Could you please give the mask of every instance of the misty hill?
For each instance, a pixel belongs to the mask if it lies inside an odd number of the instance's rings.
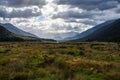
[[[110,24],[115,21],[113,20],[109,20],[111,21],[106,21],[106,22],[98,25],[83,32],[73,37],[69,37],[66,39],[71,40],[80,39],[85,37],[91,34],[95,31],[103,27],[104,29],[104,25],[105,26]]]
[[[72,41],[76,41],[116,41],[114,42],[119,41],[120,41],[120,19],[116,19],[118,20],[111,20],[96,26],[76,36],[79,36],[76,38],[79,38]]]
[[[60,41],[69,40],[69,39],[65,37],[72,36],[73,37],[79,34],[80,33],[74,32],[70,31],[72,32],[63,33],[59,33],[55,35],[55,39],[59,40]]]
[[[52,42],[56,40],[46,39],[45,39],[34,37],[22,35],[13,33],[14,32],[11,32],[4,27],[0,25],[0,41],[35,41],[46,42],[50,42],[48,41]]]
[[[2,26],[11,32],[17,34],[26,36],[37,37],[37,36],[28,32],[26,32],[20,29],[9,23],[5,23],[7,24],[0,24]]]
[[[15,34],[9,31],[5,28],[2,26],[0,26],[0,41],[29,41],[36,40],[38,39],[26,36]]]

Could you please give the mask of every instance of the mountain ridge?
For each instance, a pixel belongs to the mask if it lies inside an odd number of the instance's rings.
[[[28,32],[22,30],[16,27],[12,24],[8,23],[4,23],[6,24],[0,24],[2,26],[11,32],[17,34],[26,36],[37,37],[37,36]]]
[[[119,30],[120,32],[120,19],[115,19],[117,20],[111,20],[104,23],[98,25],[82,33],[85,33],[89,31],[90,30],[97,28],[96,30],[86,36],[83,37],[78,39],[72,40],[70,41],[109,41],[107,42],[112,41],[110,42],[114,41],[117,42],[115,41],[119,41],[120,37],[119,39],[120,35],[119,37],[120,33]],[[115,38],[118,37],[118,39],[114,40],[114,38]],[[108,23],[108,24],[105,23],[109,22]],[[107,25],[102,25],[105,24]]]
[[[0,25],[0,41],[22,41],[31,40],[35,38],[33,38],[21,35],[15,34],[7,30],[7,29]],[[25,38],[26,38],[26,39],[25,40]],[[27,40],[27,38],[28,38],[28,39]]]
[[[32,36],[26,36],[27,35],[17,34],[10,31],[11,31],[6,28],[3,25],[0,25],[0,41],[39,41],[39,42],[55,42],[55,40],[52,40],[52,39],[43,39],[44,38],[32,37]],[[12,28],[13,29],[13,28]],[[13,31],[14,31],[14,30]],[[22,30],[21,30],[22,31]],[[24,32],[24,31],[23,32]],[[27,32],[26,33],[27,33]]]
[[[98,25],[91,28],[77,35],[73,37],[69,37],[66,39],[72,40],[79,39],[84,37],[90,34],[96,30],[100,28],[113,22],[114,22],[114,20],[110,20],[103,23],[99,24]]]

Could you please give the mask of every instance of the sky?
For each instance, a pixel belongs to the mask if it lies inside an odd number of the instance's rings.
[[[86,30],[95,26],[108,20],[120,18],[120,0],[0,0],[0,23],[10,23],[23,30],[29,32],[33,33],[42,38],[61,39],[63,39],[67,37],[71,37]]]

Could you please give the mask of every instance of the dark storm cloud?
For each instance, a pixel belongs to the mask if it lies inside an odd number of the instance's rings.
[[[0,17],[5,18],[28,18],[37,16],[41,15],[41,12],[36,12],[34,14],[32,9],[18,10],[14,10],[14,9],[10,12],[9,13],[6,9],[2,8],[4,9],[0,9]]]
[[[0,5],[2,5],[12,7],[24,7],[33,6],[37,6],[41,7],[46,4],[45,0],[0,0]]]
[[[88,11],[90,12],[87,11],[83,12],[73,11],[75,10],[72,11],[60,12],[55,15],[54,14],[52,18],[58,18],[69,19],[73,18],[74,19],[81,19],[90,18],[94,18],[94,16],[98,15],[96,16],[100,15],[98,16],[102,15],[102,13],[92,12]]]
[[[58,0],[54,1],[54,2],[61,5],[70,5],[72,7],[77,7],[87,10],[92,10],[96,9],[103,10],[109,9],[117,7],[118,3],[119,5],[120,0],[68,0],[70,1],[66,0]]]
[[[119,14],[120,14],[120,8],[115,11]]]
[[[67,21],[65,22],[72,23],[70,22],[77,23],[82,23],[88,25],[97,25],[97,22],[89,20],[90,19],[86,20],[83,20],[85,19],[81,20],[78,21],[74,19],[69,19],[64,21]]]
[[[102,19],[104,22],[106,19],[110,19],[108,18],[110,17],[114,19],[114,17],[111,17],[114,15],[114,16],[119,14],[120,12],[119,8],[118,8],[120,4],[120,0],[68,0],[70,1],[66,0],[55,0],[54,2],[59,5],[68,5],[70,6],[68,10],[62,12],[58,12],[58,13],[52,16],[53,19],[60,18],[64,19],[66,22],[70,22],[81,23],[88,25],[94,25],[99,24],[96,22],[101,20],[98,19]],[[80,19],[85,20],[83,19],[87,19],[89,20],[81,21],[80,22],[75,19]],[[106,16],[109,14],[113,14],[112,15],[112,16]],[[80,9],[80,10],[76,10],[75,8]],[[82,10],[82,12],[80,12],[81,8]],[[104,21],[104,17],[106,17],[106,18]],[[92,19],[93,21],[91,21]],[[95,19],[96,21],[94,21]]]

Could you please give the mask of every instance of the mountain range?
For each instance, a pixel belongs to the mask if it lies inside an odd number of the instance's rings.
[[[11,32],[17,34],[28,36],[34,37],[38,37],[37,36],[32,34],[28,32],[26,32],[20,29],[13,25],[9,23],[5,23],[7,24],[0,24],[2,26]]]
[[[48,39],[38,38],[37,36],[28,32],[26,32],[20,29],[9,23],[5,23],[7,24],[0,24],[0,41],[34,41],[47,42],[51,41],[49,42],[54,41],[56,40]]]
[[[120,41],[120,19],[115,19],[117,20],[110,20],[96,26],[92,28],[77,35],[73,37],[70,37],[69,40],[72,41],[101,41],[110,42],[108,41],[112,42],[114,42],[118,41],[116,42]]]
[[[108,42],[119,42],[120,40],[120,19],[115,19],[117,20],[110,20],[96,26],[81,33],[71,32],[70,31],[67,35],[66,32],[64,35],[68,36],[69,35],[71,35],[71,37],[66,37],[68,38],[61,37],[62,35],[60,34],[56,35],[56,39],[64,39],[60,41],[66,41],[64,42],[68,41],[72,42],[87,41],[101,41],[105,42],[103,41]],[[34,41],[47,42],[51,41],[49,42],[53,41],[52,42],[56,40],[48,39],[40,38],[35,35],[28,32],[22,30],[9,23],[5,23],[7,24],[0,24],[0,41]]]

